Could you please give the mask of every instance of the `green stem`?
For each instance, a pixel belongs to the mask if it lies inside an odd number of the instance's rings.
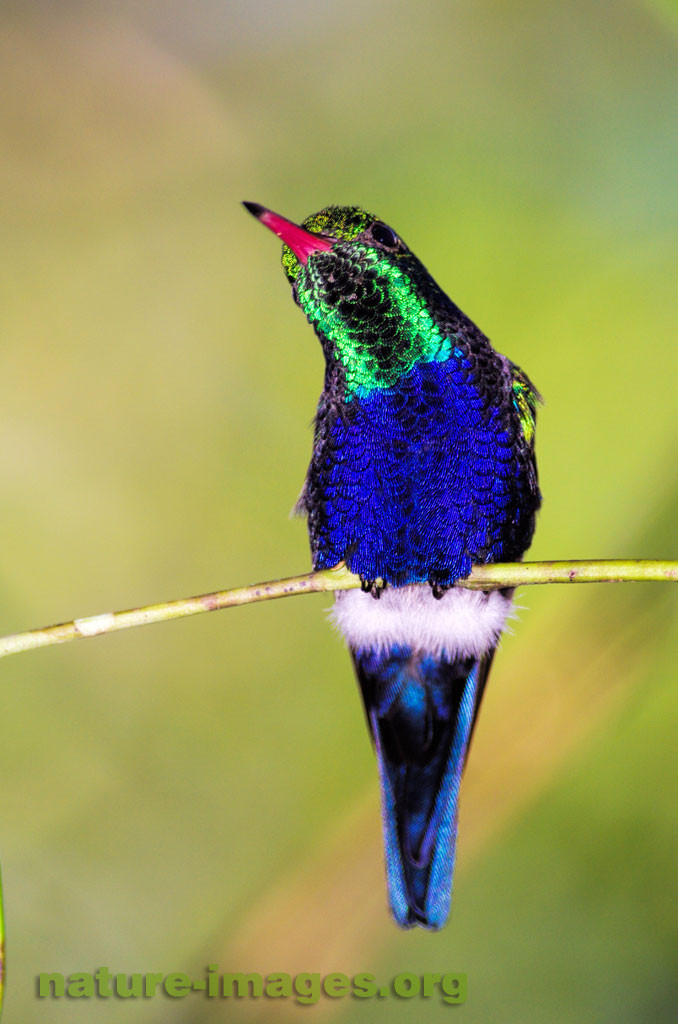
[[[0,638],[0,657],[32,649],[110,633],[147,624],[181,618],[210,611],[307,593],[326,592],[358,588],[360,579],[341,565],[333,569],[288,578],[119,612],[112,612]],[[620,560],[488,564],[475,566],[469,578],[457,581],[455,586],[468,589],[489,590],[528,585],[556,583],[673,581],[678,583],[678,561]]]

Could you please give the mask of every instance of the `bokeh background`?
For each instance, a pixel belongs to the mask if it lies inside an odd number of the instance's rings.
[[[304,523],[287,519],[303,480],[323,368],[319,347],[289,295],[276,244],[237,204],[250,198],[298,219],[331,202],[364,204],[396,227],[462,308],[533,378],[545,397],[537,434],[544,502],[532,557],[677,557],[678,533],[676,282],[678,278],[677,8],[673,2],[421,0],[417,3],[199,0],[4,2],[0,11],[0,323],[1,632],[303,571],[309,561]],[[372,971],[385,981],[399,971],[467,971],[470,996],[458,1013],[469,1022],[674,1021],[677,917],[675,746],[678,596],[667,584],[524,589],[521,618],[496,661],[463,790],[460,853],[451,923],[441,934],[398,933],[386,911],[375,765],[347,655],[325,621],[326,597],[282,601],[22,655],[0,665],[0,837],[9,939],[8,1021],[197,1021],[296,1018],[385,1021],[450,1015],[438,1000],[323,1000],[311,1011],[287,1001],[37,1001],[37,971],[203,971]]]

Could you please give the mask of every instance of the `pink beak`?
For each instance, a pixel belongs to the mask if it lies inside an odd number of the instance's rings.
[[[299,261],[305,265],[311,253],[321,251],[328,251],[332,249],[332,241],[310,232],[268,209],[258,204],[250,202],[242,202],[246,209],[261,222],[272,231],[292,250]]]

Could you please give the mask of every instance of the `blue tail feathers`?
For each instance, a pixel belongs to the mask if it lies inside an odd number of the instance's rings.
[[[385,653],[362,649],[352,651],[378,759],[381,784],[386,867],[391,909],[397,923],[405,929],[416,925],[433,930],[443,927],[449,913],[456,843],[458,795],[462,771],[493,651],[479,658],[461,658],[450,661],[414,651],[409,647],[395,647]]]

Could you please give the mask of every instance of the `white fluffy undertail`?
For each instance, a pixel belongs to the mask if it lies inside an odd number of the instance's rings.
[[[328,615],[351,647],[385,652],[396,645],[408,646],[420,652],[450,659],[481,655],[496,645],[512,607],[512,600],[498,591],[486,592],[451,588],[438,600],[434,598],[430,586],[419,584],[397,588],[387,587],[378,600],[360,590],[340,591],[335,594],[335,604]]]

